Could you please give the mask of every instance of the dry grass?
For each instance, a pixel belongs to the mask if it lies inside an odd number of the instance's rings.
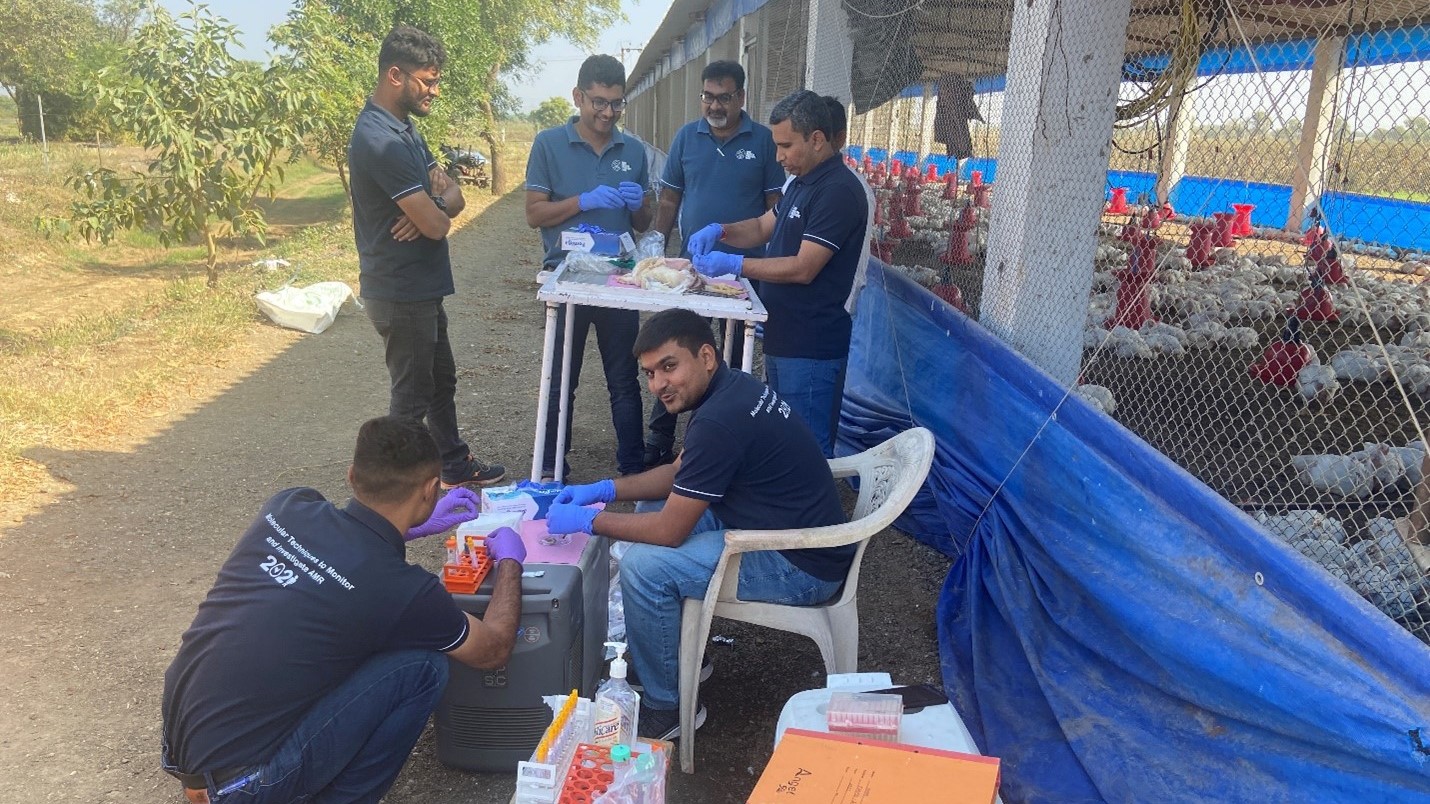
[[[335,279],[357,285],[357,266],[346,204],[336,173],[304,161],[290,167],[285,186],[269,209],[272,234],[266,246],[250,241],[228,243],[218,289],[205,288],[199,247],[161,249],[152,233],[134,232],[108,247],[41,237],[34,225],[40,215],[62,215],[71,196],[62,179],[95,163],[143,165],[138,149],[96,149],[91,145],[51,144],[51,167],[46,171],[37,145],[0,143],[0,278],[7,290],[0,302],[0,387],[0,508],[23,510],[37,491],[55,482],[43,464],[26,456],[38,448],[60,450],[122,448],[143,437],[155,422],[214,393],[214,374],[222,376],[236,346],[260,324],[253,293],[282,284],[288,273],[270,273],[250,265],[257,257],[278,256],[293,262],[294,285]],[[521,180],[528,142],[508,141],[509,175]],[[485,192],[468,190],[468,209],[457,225],[473,218],[495,199]]]

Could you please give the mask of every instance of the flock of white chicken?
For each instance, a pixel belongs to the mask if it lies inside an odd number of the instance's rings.
[[[1321,492],[1343,498],[1364,498],[1378,490],[1409,491],[1423,479],[1422,467],[1427,449],[1422,441],[1413,441],[1402,447],[1387,443],[1364,443],[1362,449],[1348,454],[1312,454],[1291,456],[1290,462],[1301,482]]]
[[[1358,539],[1352,540],[1342,522],[1318,511],[1299,509],[1275,515],[1262,511],[1253,512],[1253,517],[1268,530],[1279,536],[1392,618],[1405,618],[1415,613],[1420,606],[1430,607],[1430,574],[1418,562],[1393,520],[1384,517],[1371,520]]]

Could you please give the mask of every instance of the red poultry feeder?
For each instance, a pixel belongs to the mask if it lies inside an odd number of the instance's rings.
[[[950,171],[943,176],[945,181],[942,196],[942,200],[956,200],[958,191],[958,181],[956,171]]]
[[[1123,225],[1118,235],[1118,239],[1129,243],[1134,242],[1141,233],[1141,228],[1135,220],[1130,220]]]
[[[953,307],[966,315],[969,313],[963,299],[961,290],[956,284],[934,284],[930,289],[935,295],[942,299]]]
[[[895,190],[899,188],[899,183],[894,173],[891,172],[885,175],[882,189],[889,190]],[[899,163],[893,163],[896,165]]]
[[[1302,236],[1302,245],[1311,246],[1320,241],[1326,234],[1325,230],[1319,223],[1313,223]]]
[[[1157,239],[1154,235],[1139,235],[1134,242],[1128,266],[1114,271],[1119,283],[1116,292],[1116,309],[1112,317],[1105,322],[1107,327],[1125,326],[1134,329],[1139,329],[1147,323],[1154,323],[1158,320],[1151,313],[1149,287],[1154,275]]]
[[[925,177],[926,181],[930,183],[938,181],[939,177],[938,167],[933,163],[929,163],[926,168],[926,175]]]
[[[898,159],[891,159],[890,166],[890,172],[893,177],[897,178],[902,176],[903,174],[904,165]]]
[[[1127,196],[1128,188],[1124,187],[1113,187],[1111,190],[1111,198],[1105,211],[1112,214],[1125,214],[1130,211],[1127,201]]]
[[[888,235],[891,239],[902,240],[913,236],[913,231],[909,226],[904,213],[904,206],[895,199],[891,206],[890,212],[891,218],[891,224]]]
[[[1161,220],[1164,222],[1170,221],[1176,217],[1176,212],[1172,204],[1168,201],[1163,203],[1159,208]]]
[[[1293,314],[1288,319],[1279,339],[1266,348],[1260,358],[1249,367],[1250,373],[1264,383],[1285,386],[1296,384],[1298,372],[1313,361],[1315,354],[1311,346],[1302,342],[1299,330],[1300,320]]]
[[[883,226],[886,222],[886,218],[884,211],[886,202],[882,199],[878,199],[875,204],[873,225],[877,227]]]
[[[991,193],[992,185],[983,184],[970,184],[970,189],[973,199],[974,206],[985,209],[991,208]]]
[[[1214,250],[1217,239],[1217,226],[1214,222],[1206,221],[1194,221],[1189,224],[1190,236],[1186,254],[1188,259],[1196,269],[1206,269],[1215,263]]]
[[[1252,235],[1251,215],[1255,208],[1255,204],[1239,203],[1230,204],[1234,211],[1233,235],[1239,237],[1245,237]]]
[[[965,205],[959,215],[951,221],[949,226],[950,234],[948,244],[944,252],[939,255],[939,261],[946,265],[967,265],[973,263],[973,257],[968,246],[969,235],[976,227],[976,216],[971,206]]]
[[[1343,285],[1349,284],[1348,278],[1345,274],[1338,249],[1331,237],[1325,237],[1310,249],[1308,255],[1315,265],[1314,276],[1320,279],[1324,284]]]
[[[904,215],[912,217],[922,217],[924,214],[921,204],[922,192],[919,185],[915,183],[910,183],[905,186],[903,198]]]
[[[873,240],[870,245],[872,254],[878,259],[887,264],[892,264],[892,256],[897,244],[894,240]]]
[[[1162,222],[1162,217],[1160,211],[1155,208],[1150,208],[1144,214],[1142,220],[1142,227],[1149,231],[1159,228]]]
[[[983,175],[981,170],[972,170],[970,175],[969,186],[974,187],[981,186],[983,183]]]
[[[1338,313],[1335,308],[1331,294],[1319,276],[1312,274],[1310,287],[1303,290],[1299,304],[1292,314],[1294,317],[1312,321],[1338,321]]]
[[[1218,237],[1217,245],[1221,247],[1235,247],[1234,230],[1234,213],[1217,212],[1212,214],[1216,224]]]
[[[861,161],[862,171],[866,175],[872,172],[873,166],[872,158],[867,152],[863,154]]]

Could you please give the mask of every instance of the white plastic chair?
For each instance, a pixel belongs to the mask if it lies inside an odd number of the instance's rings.
[[[726,533],[725,546],[703,599],[686,598],[683,605],[680,651],[680,759],[683,772],[694,772],[694,729],[700,668],[714,615],[808,636],[817,643],[828,674],[856,672],[858,653],[857,587],[861,563],[869,538],[885,529],[901,514],[924,483],[934,454],[934,440],[930,431],[919,426],[902,433],[876,447],[859,454],[829,461],[834,477],[859,476],[859,495],[849,523],[801,530],[731,530]],[[815,606],[797,606],[737,600],[741,553],[752,551],[835,547],[858,543],[841,591],[833,600]]]

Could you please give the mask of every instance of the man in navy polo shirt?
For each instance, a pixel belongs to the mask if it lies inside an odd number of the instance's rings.
[[[447,684],[449,658],[477,668],[502,668],[510,656],[520,615],[522,540],[512,529],[499,530],[485,541],[495,580],[491,602],[481,620],[459,609],[434,575],[405,561],[405,540],[442,532],[477,516],[478,500],[469,489],[456,489],[442,497],[439,452],[428,428],[406,416],[368,420],[360,429],[347,479],[355,497],[343,508],[336,507],[311,488],[290,488],[269,499],[225,562],[166,673],[163,700],[163,768],[181,781],[190,802],[377,801],[394,781]]]
[[[477,459],[459,434],[455,404],[456,368],[448,334],[443,298],[454,293],[447,238],[452,220],[466,204],[458,184],[442,172],[410,116],[426,117],[438,95],[445,50],[436,38],[409,26],[398,26],[383,40],[378,57],[379,81],[357,119],[348,149],[355,237],[360,261],[361,294],[367,314],[383,340],[390,381],[389,414],[427,421],[442,453],[442,483],[449,488],[464,484],[490,485],[503,479],[506,468]]]
[[[642,737],[668,739],[679,737],[678,663],[683,599],[703,597],[721,553],[726,529],[799,529],[840,524],[846,520],[829,466],[807,425],[796,416],[781,395],[748,374],[727,367],[720,358],[709,323],[693,312],[672,308],[649,317],[634,345],[651,391],[671,412],[693,411],[681,454],[673,464],[659,466],[640,475],[565,488],[548,512],[548,529],[554,533],[581,531],[633,543],[620,561],[630,665],[644,688],[638,729]],[[857,546],[754,552],[742,555],[739,584],[740,599],[812,606],[830,599],[839,590]],[[586,505],[621,500],[664,500],[664,504],[638,504],[636,513],[598,512]],[[701,707],[696,726],[705,718]]]
[[[702,71],[701,118],[683,126],[673,139],[661,179],[661,193],[653,227],[668,239],[678,219],[680,231],[687,235],[713,223],[733,222],[759,216],[778,202],[785,175],[777,160],[771,130],[751,119],[744,111],[746,73],[737,62],[721,60],[706,65]],[[657,401],[653,403],[646,438],[646,467],[672,462],[677,420]],[[763,256],[763,248],[738,249],[720,242],[715,249],[753,256]],[[728,356],[730,365],[738,365],[743,341],[737,337],[735,352]],[[682,247],[682,256],[689,258],[689,252]]]
[[[610,55],[594,55],[582,63],[572,98],[579,113],[564,125],[537,133],[528,161],[526,187],[526,219],[529,226],[540,228],[545,251],[544,270],[554,270],[567,255],[560,247],[560,232],[582,223],[595,224],[610,232],[627,233],[649,229],[652,214],[644,192],[649,180],[644,143],[614,126],[625,106],[625,67]],[[574,398],[580,375],[588,330],[595,327],[606,380],[617,443],[617,468],[623,475],[644,470],[640,391],[635,360],[630,350],[640,325],[637,311],[584,306],[575,307],[569,409],[574,412]],[[560,401],[562,354],[558,351],[552,377],[543,469],[546,476],[555,475],[557,417]],[[558,334],[567,325],[564,304],[558,315]],[[568,421],[566,444],[570,445]]]
[[[687,243],[698,271],[709,276],[742,275],[761,281],[760,295],[769,313],[763,340],[767,381],[809,425],[826,456],[832,456],[850,342],[851,318],[844,305],[849,297],[869,222],[864,190],[831,141],[833,125],[827,101],[812,91],[800,90],[777,102],[769,117],[780,163],[795,178],[775,208],[759,217],[725,225],[711,224],[690,237]],[[756,258],[713,250],[720,241],[742,249],[768,243],[765,258]]]

